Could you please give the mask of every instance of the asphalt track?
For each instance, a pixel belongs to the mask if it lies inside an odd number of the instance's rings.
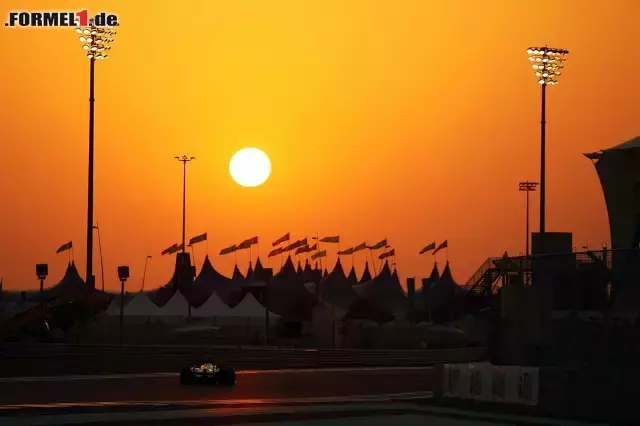
[[[181,386],[176,373],[146,374],[131,374],[95,376],[86,378],[69,376],[35,378],[31,377],[0,379],[0,410],[37,405],[52,406],[70,404],[109,405],[117,402],[126,403],[156,402],[169,403],[194,402],[217,403],[240,405],[263,404],[272,401],[292,400],[308,398],[334,398],[338,397],[412,393],[433,391],[434,368],[384,368],[261,371],[238,371],[236,386],[230,388],[210,386]]]

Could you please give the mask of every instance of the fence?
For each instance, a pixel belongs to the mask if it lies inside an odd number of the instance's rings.
[[[296,349],[219,347],[203,346],[151,346],[84,345],[31,344],[0,344],[0,375],[16,375],[13,371],[16,367],[23,371],[29,371],[29,375],[44,374],[115,373],[173,371],[186,362],[195,361],[209,354],[219,363],[232,365],[238,369],[326,368],[335,367],[412,367],[427,366],[439,363],[471,362],[485,360],[487,355],[486,348],[476,348],[433,350],[360,350],[326,349],[310,350]]]

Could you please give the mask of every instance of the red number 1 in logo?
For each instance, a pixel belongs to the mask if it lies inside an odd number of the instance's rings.
[[[88,10],[83,10],[81,11],[76,13],[77,18],[79,18],[79,26],[84,27],[88,26]]]

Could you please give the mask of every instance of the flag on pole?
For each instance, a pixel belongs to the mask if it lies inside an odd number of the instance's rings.
[[[347,248],[349,249],[342,250],[337,253],[339,255],[352,255],[354,252],[354,248]]]
[[[169,254],[173,254],[183,249],[183,245],[182,243],[178,245],[175,245],[169,248]]]
[[[363,250],[367,248],[366,242],[364,242],[352,248],[353,252],[350,254],[352,254],[359,251]]]
[[[166,249],[161,252],[161,255],[170,254],[175,253],[177,250],[177,244],[173,244],[173,245]]]
[[[268,257],[272,257],[280,254],[283,253],[283,249],[282,247],[278,247],[271,251],[268,255]]]
[[[339,236],[329,236],[320,239],[319,242],[324,243],[339,243],[340,241],[340,240]],[[314,239],[317,239],[315,236]]]
[[[436,248],[436,244],[435,241],[430,244],[429,244],[422,249],[419,253],[419,254],[423,254],[430,251],[435,249]]]
[[[388,240],[384,239],[373,245],[368,247],[371,250],[375,250],[387,247],[387,241]]]
[[[388,251],[383,253],[379,256],[379,260],[380,258],[381,260],[389,257],[395,256],[395,249],[392,249]]]
[[[195,237],[191,238],[188,245],[190,246],[200,242],[206,241],[207,239],[207,233],[204,233]]]
[[[252,245],[257,244],[258,244],[258,238],[257,236],[252,238],[244,240],[243,242],[238,245],[237,244],[237,249],[247,249],[251,247]]]
[[[433,251],[432,255],[434,255],[440,250],[448,247],[448,243],[447,240],[445,240]]]
[[[72,241],[67,242],[69,243],[64,244],[57,249],[56,254],[69,250],[72,248]]]
[[[303,238],[305,239],[298,240],[290,244],[283,248],[283,252],[285,252],[293,250],[306,245],[308,244],[307,239],[308,238]]]
[[[238,250],[238,248],[235,244],[233,245],[223,249],[220,251],[220,255],[224,255],[232,253]]]
[[[295,254],[296,255],[303,253],[306,253],[314,251],[317,249],[317,244],[316,244],[312,246],[306,245],[302,246],[296,249]]]
[[[316,258],[326,257],[327,253],[326,250],[323,250],[313,254],[311,257],[312,260],[318,259]]]
[[[288,233],[283,236],[272,242],[272,246],[274,246],[274,247],[286,241],[289,241],[290,239],[290,233]]]

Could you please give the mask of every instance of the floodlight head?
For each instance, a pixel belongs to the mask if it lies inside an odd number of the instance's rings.
[[[84,27],[76,28],[76,33],[81,34],[79,41],[83,44],[82,48],[86,51],[89,51],[88,58],[92,60],[99,59],[106,59],[107,55],[103,52],[112,49],[110,45],[114,40],[111,36],[115,34],[115,31],[101,27],[89,26],[91,27]]]
[[[563,68],[563,64],[566,60],[566,56],[569,52],[567,50],[556,48],[545,47],[531,47],[527,49],[527,53],[530,55],[528,59],[532,64],[532,66],[535,71],[534,73],[537,78],[540,85],[554,85],[558,83],[557,78],[561,74],[560,71]]]

